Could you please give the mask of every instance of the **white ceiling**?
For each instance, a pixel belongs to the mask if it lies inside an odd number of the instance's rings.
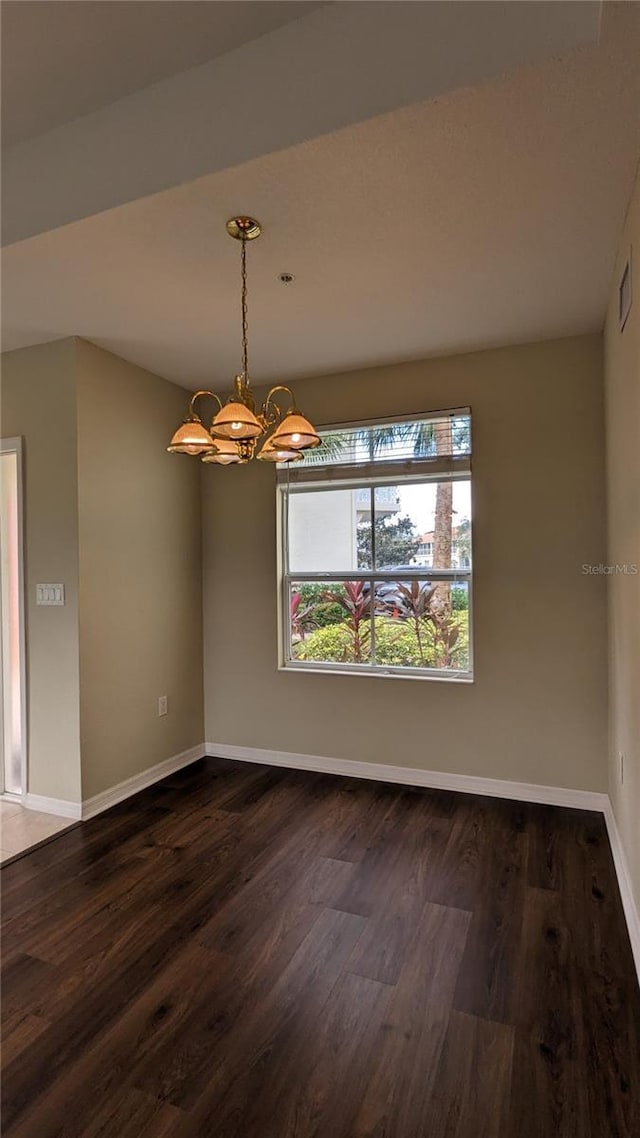
[[[322,6],[311,0],[244,0],[240,3],[214,0],[163,0],[162,4],[141,0],[3,0],[0,11],[2,28],[2,142],[5,147],[43,133],[61,123],[75,119],[178,72],[224,54]]]
[[[409,0],[344,0],[320,6],[252,41],[153,84],[2,151],[2,245],[7,245],[281,150],[390,111],[480,83],[523,66],[573,51],[580,45],[597,42],[601,11],[600,0],[498,0],[486,4],[471,0],[416,2]],[[32,52],[24,59],[25,87],[56,103],[55,75],[44,85]],[[119,69],[119,47],[110,43],[101,70],[114,77]],[[78,16],[101,5],[99,0],[83,0],[72,9]],[[166,0],[148,0],[147,11],[163,13]],[[71,53],[70,70],[82,66],[82,52]],[[224,10],[244,9],[244,0],[233,0]],[[5,53],[13,56],[11,36],[4,35]]]
[[[251,358],[255,380],[276,380],[429,355],[598,330],[602,325],[614,253],[638,157],[640,133],[640,4],[606,4],[600,43],[497,79],[393,112],[19,242],[5,250],[3,272],[3,347],[7,349],[78,334],[188,387],[202,382],[226,384],[239,366],[238,246],[224,233],[225,218],[241,210],[254,213],[264,224],[264,236],[249,248]],[[294,284],[284,287],[276,278],[284,270],[297,275]]]

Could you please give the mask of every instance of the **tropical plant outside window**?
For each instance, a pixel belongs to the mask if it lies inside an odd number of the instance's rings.
[[[471,614],[472,596],[471,463],[471,416],[467,410],[436,413],[401,422],[348,426],[323,432],[323,443],[294,468],[278,470],[282,515],[282,664],[286,667],[467,680],[472,678]]]

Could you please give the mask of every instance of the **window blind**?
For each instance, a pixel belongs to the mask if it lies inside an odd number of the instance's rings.
[[[320,446],[304,452],[303,460],[294,465],[280,464],[278,470],[278,478],[289,483],[318,480],[352,480],[359,477],[367,479],[395,475],[427,477],[443,474],[469,475],[471,465],[471,414],[469,408],[435,412],[410,419],[339,425],[321,431],[322,441]]]

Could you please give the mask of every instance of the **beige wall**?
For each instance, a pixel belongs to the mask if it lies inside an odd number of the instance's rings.
[[[600,335],[424,361],[302,381],[295,387],[302,407],[318,424],[471,405],[474,437],[475,684],[320,674],[277,671],[275,495],[273,472],[257,463],[238,468],[203,468],[205,624],[205,722],[208,741],[602,791],[606,789],[606,588],[603,578],[583,575],[581,565],[603,561],[605,551],[602,348]]]
[[[185,412],[187,392],[84,341],[72,339],[6,354],[2,358],[2,435],[24,437],[25,485],[25,557],[27,596],[28,742],[29,792],[77,803],[203,741],[201,537],[200,486],[198,465],[166,453],[166,442]],[[66,595],[65,607],[35,607],[36,582],[64,582]],[[168,695],[169,715],[157,716],[157,697]]]
[[[302,381],[296,386],[302,406],[319,424],[471,404],[474,428],[475,684],[471,685],[277,671],[275,500],[274,472],[266,467],[212,468],[164,452],[165,441],[184,410],[184,391],[83,341],[64,341],[3,356],[2,433],[25,437],[29,683],[30,791],[73,801],[81,798],[80,737],[82,741],[82,795],[85,799],[202,740],[199,482],[203,491],[205,599],[206,737],[217,742],[596,790],[606,790],[606,578],[582,573],[582,564],[605,562],[601,338],[594,336],[446,358]],[[609,474],[612,540],[622,560],[637,556],[637,510],[629,497],[638,430],[631,417],[639,339],[636,312],[627,339],[606,337],[610,378],[609,427],[614,439]],[[613,581],[613,724],[626,749],[625,794],[612,793],[631,861],[638,788],[638,724],[627,660],[637,668],[637,612],[627,578]],[[35,608],[35,582],[65,581],[66,608]],[[157,696],[169,695],[169,716],[157,717]]]
[[[77,344],[78,372],[78,487],[79,491],[81,724],[83,795],[85,799],[203,741],[201,532],[199,467],[194,461],[166,453],[167,442],[186,411],[187,392],[80,339]],[[157,715],[157,698],[168,694],[169,712],[164,718]]]
[[[81,797],[79,710],[78,581],[78,521],[77,496],[75,342],[69,339],[2,355],[1,430],[4,437],[21,436],[24,440],[24,483],[28,726],[28,792],[79,803]],[[65,607],[37,607],[35,602],[37,582],[62,582],[65,586]]]
[[[636,182],[617,256],[605,329],[605,374],[607,442],[608,563],[640,567],[640,175]],[[609,665],[610,685],[609,792],[631,874],[636,903],[640,909],[640,575],[621,574],[608,577],[609,611]],[[631,246],[633,246],[635,299],[624,330],[620,333],[618,321],[618,286],[622,270]],[[620,754],[624,755],[624,784],[621,780]]]

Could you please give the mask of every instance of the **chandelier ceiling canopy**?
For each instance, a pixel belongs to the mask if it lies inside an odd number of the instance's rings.
[[[242,371],[235,377],[233,391],[224,404],[214,392],[203,390],[195,392],[191,398],[187,416],[172,437],[168,451],[200,457],[203,462],[224,465],[248,463],[254,457],[267,462],[293,462],[302,460],[302,451],[319,445],[321,440],[315,428],[297,407],[293,392],[285,385],[275,385],[269,391],[260,409],[256,410],[248,369],[248,321],[246,251],[248,243],[261,235],[261,224],[251,217],[239,216],[229,220],[226,226],[228,234],[241,242]],[[196,402],[203,397],[213,398],[219,405],[207,429],[196,409]],[[290,405],[284,412],[275,398],[279,393],[288,397]]]

